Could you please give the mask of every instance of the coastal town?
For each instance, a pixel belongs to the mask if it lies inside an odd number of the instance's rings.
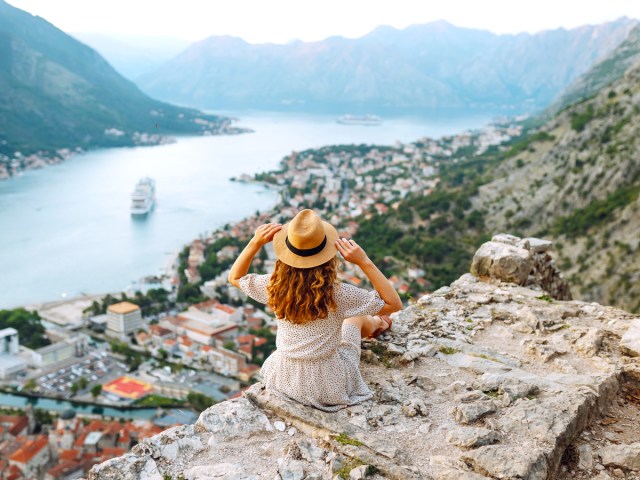
[[[211,299],[155,322],[142,317],[140,306],[124,301],[110,305],[104,315],[88,316],[79,309],[87,303],[72,301],[41,311],[47,325],[47,336],[58,341],[37,349],[21,346],[18,332],[13,328],[0,329],[0,382],[8,392],[34,400],[36,407],[30,402],[21,407],[0,409],[0,478],[12,480],[42,478],[49,480],[80,478],[95,464],[125,453],[136,443],[169,427],[195,421],[198,412],[216,402],[237,396],[260,368],[250,361],[265,357],[259,349],[267,340],[246,331],[266,325],[275,332],[275,321],[250,306],[235,308]],[[38,409],[37,398],[73,399],[62,412],[57,406],[53,413]],[[138,365],[127,354],[144,354],[144,360]],[[50,320],[59,321],[60,325],[51,325]]]
[[[28,153],[17,151],[10,153],[6,152],[7,141],[0,138],[0,180],[4,180],[30,170],[40,169],[49,166],[58,164],[67,160],[74,156],[86,153],[87,150],[79,146],[74,148],[62,148],[54,150],[40,150]],[[117,128],[112,127],[104,130],[104,143],[108,146],[119,146],[123,147],[164,145],[176,142],[175,136],[162,134],[136,131],[129,133]],[[195,118],[194,122],[200,130],[201,135],[205,136],[214,135],[232,135],[250,133],[251,129],[234,125],[235,119],[225,118],[215,122],[204,118]],[[152,110],[151,115],[155,116]]]
[[[371,218],[397,208],[400,200],[410,195],[429,195],[439,182],[438,171],[442,163],[486,151],[520,135],[522,126],[512,121],[492,124],[481,130],[436,139],[424,138],[414,142],[381,147],[362,145],[334,146],[292,153],[284,158],[278,171],[246,175],[235,180],[262,183],[279,190],[281,199],[276,206],[194,240],[180,252],[155,288],[145,287],[133,297],[121,294],[73,299],[33,306],[51,344],[32,349],[23,345],[15,328],[0,329],[0,387],[14,398],[52,398],[71,403],[62,411],[38,411],[27,403],[0,416],[0,478],[22,479],[43,478],[50,480],[78,478],[95,464],[130,449],[136,442],[173,425],[193,422],[198,411],[216,402],[237,396],[260,377],[260,365],[275,348],[277,324],[269,308],[252,300],[227,282],[228,269],[260,223],[289,221],[301,208],[312,208],[336,227],[341,236],[357,238],[358,219]],[[413,266],[389,278],[399,293],[421,295],[431,288],[422,269]],[[277,258],[268,244],[254,261],[252,272],[270,272]],[[354,265],[342,265],[341,279],[357,286],[368,286],[366,277]],[[145,418],[135,418],[130,412],[143,412],[154,411]],[[117,409],[108,413],[98,409],[107,407]],[[88,414],[85,407],[99,408]]]

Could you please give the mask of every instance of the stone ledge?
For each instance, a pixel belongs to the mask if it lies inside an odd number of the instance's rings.
[[[92,468],[89,480],[148,480],[269,479],[334,479],[338,476],[376,479],[554,479],[565,449],[614,402],[621,383],[640,379],[640,361],[620,348],[620,340],[640,318],[618,309],[577,301],[557,301],[545,296],[539,285],[520,286],[493,278],[482,281],[468,273],[452,284],[420,299],[418,303],[394,315],[394,327],[377,340],[364,341],[361,368],[365,379],[374,393],[374,399],[330,414],[275,397],[256,384],[247,391],[244,398],[223,402],[203,412],[196,424],[173,428],[141,443],[128,454]]]

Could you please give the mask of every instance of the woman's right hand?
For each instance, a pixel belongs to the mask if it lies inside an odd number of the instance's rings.
[[[343,257],[347,261],[361,267],[365,264],[370,261],[365,251],[353,239],[349,240],[345,238],[336,240],[336,246]]]
[[[275,234],[282,229],[282,225],[278,223],[269,223],[260,226],[256,230],[252,242],[259,247],[261,247],[268,243],[272,241]]]

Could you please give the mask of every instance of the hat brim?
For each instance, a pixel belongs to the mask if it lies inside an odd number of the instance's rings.
[[[336,241],[339,237],[337,230],[329,223],[322,221],[327,241],[325,246],[319,253],[306,257],[300,256],[290,251],[285,242],[287,235],[289,223],[283,225],[281,230],[274,235],[273,242],[274,250],[277,258],[284,263],[295,268],[310,268],[318,266],[332,259],[337,253]]]

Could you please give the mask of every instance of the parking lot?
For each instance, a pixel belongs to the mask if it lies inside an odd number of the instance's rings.
[[[48,396],[56,396],[64,398],[69,398],[73,395],[71,389],[73,384],[80,386],[83,377],[86,382],[86,387],[83,389],[78,388],[77,395],[81,395],[90,392],[91,387],[96,384],[102,384],[127,372],[128,368],[125,364],[108,355],[108,353],[103,351],[95,351],[80,359],[76,363],[48,373],[38,378],[36,381],[40,392]]]

